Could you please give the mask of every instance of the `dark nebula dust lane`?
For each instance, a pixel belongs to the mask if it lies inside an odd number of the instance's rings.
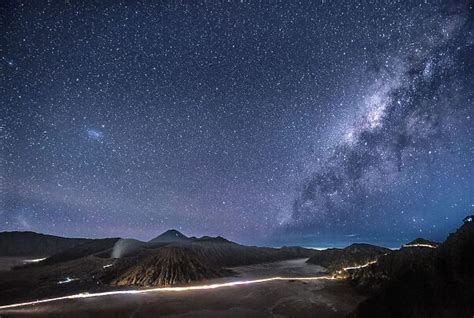
[[[420,233],[437,234],[436,226],[450,217],[457,218],[472,210],[472,162],[473,69],[472,17],[465,13],[440,14],[425,22],[431,26],[429,34],[419,33],[402,53],[395,53],[388,57],[385,64],[376,73],[374,83],[359,102],[353,115],[343,123],[342,133],[335,145],[322,160],[317,159],[295,202],[291,222],[298,227],[309,228],[344,229],[358,231],[376,222],[387,222],[392,234],[408,231],[418,228]],[[451,202],[450,208],[443,201],[454,198],[456,202]],[[406,221],[415,223],[407,228]]]
[[[473,71],[474,67],[473,7],[469,1],[373,2],[338,3],[334,1],[268,2],[228,1],[161,1],[133,3],[122,1],[6,1],[0,4],[3,20],[0,66],[3,80],[0,86],[2,113],[0,231],[28,230],[66,236],[89,237],[130,237],[147,240],[172,227],[190,235],[219,235],[243,243],[278,245],[288,244],[318,246],[329,241],[368,241],[405,242],[418,236],[436,240],[444,239],[474,207]]]

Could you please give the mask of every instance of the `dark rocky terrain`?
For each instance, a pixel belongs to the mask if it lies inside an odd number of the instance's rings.
[[[212,266],[207,263],[193,251],[184,247],[167,246],[159,249],[139,262],[129,267],[122,273],[111,280],[111,284],[119,286],[142,286],[146,287],[157,286],[166,286],[189,283],[195,281],[226,276],[232,272],[216,266]]]
[[[75,238],[67,238],[30,232],[0,232],[0,256],[26,256],[30,257],[35,256],[45,256],[52,255],[71,248],[89,241],[89,239]]]
[[[371,297],[361,303],[351,317],[474,317],[474,223],[470,222],[465,224],[436,248],[420,247],[404,247],[387,255],[380,257],[376,263],[367,267],[351,271],[347,274],[353,285],[361,291],[369,293]],[[418,244],[426,244],[427,241],[417,240]]]
[[[269,262],[307,258],[307,269],[298,268],[297,272],[309,271],[313,264],[322,266],[331,274],[343,279],[331,281],[337,290],[339,284],[352,285],[354,292],[351,297],[362,300],[352,304],[350,317],[472,317],[474,310],[472,299],[474,292],[474,223],[466,222],[457,232],[452,234],[441,244],[420,238],[414,240],[393,251],[385,248],[367,244],[354,244],[343,249],[330,249],[319,251],[295,247],[272,248],[244,246],[219,237],[189,238],[176,231],[169,231],[158,237],[159,241],[149,242],[115,238],[80,241],[77,245],[52,255],[43,261],[24,265],[8,271],[0,271],[0,305],[85,292],[97,292],[121,289],[183,285],[203,280],[223,279],[227,276],[239,275],[238,265],[250,272],[255,264],[270,271],[275,265]],[[314,297],[312,293],[305,292],[304,297]],[[262,297],[268,297],[262,285]],[[332,311],[325,312],[325,316],[332,316]],[[334,294],[334,302],[341,295]],[[211,305],[220,308],[218,302]],[[290,296],[281,294],[285,300]],[[285,272],[292,273],[289,267]],[[287,286],[282,283],[274,286]],[[319,296],[319,290],[313,290]],[[260,278],[263,273],[254,277]],[[275,275],[280,275],[273,269]]]
[[[121,317],[125,318],[136,317],[199,317],[203,318],[226,317],[257,317],[276,317],[307,318],[311,317],[330,318],[343,318],[367,297],[358,293],[345,280],[280,280],[269,282],[211,289],[164,292],[149,292],[138,294],[126,294],[67,300],[12,308],[0,309],[0,316],[5,317],[91,317]],[[298,259],[230,268],[238,277],[217,278],[200,283],[198,285],[218,284],[272,277],[307,277],[324,275],[322,267],[305,263],[305,259]],[[121,287],[114,287],[115,291]]]
[[[136,286],[164,286],[184,284],[205,279],[228,276],[232,274],[226,267],[249,265],[291,259],[310,257],[314,251],[296,247],[284,247],[280,249],[259,247],[244,246],[227,240],[221,237],[186,238],[181,235],[172,235],[169,239],[168,244],[155,244],[142,246],[132,254],[118,259],[102,278],[106,284]],[[171,241],[171,237],[176,237],[176,241]]]
[[[311,257],[314,253],[314,250],[297,247],[289,247],[275,248],[248,246],[241,245],[227,240],[221,237],[212,238],[207,237],[195,240],[186,244],[178,243],[172,244],[175,246],[185,246],[193,251],[203,259],[206,259],[211,265],[226,267],[247,265],[278,261],[280,260]]]
[[[272,248],[243,246],[220,237],[213,237],[189,238],[175,230],[169,230],[148,243],[135,240],[115,238],[82,240],[70,248],[54,253],[42,261],[14,267],[13,276],[11,271],[0,271],[0,304],[50,297],[85,291],[101,291],[120,288],[124,286],[149,287],[180,285],[202,280],[228,276],[234,274],[226,267],[265,263],[313,256],[313,250],[296,247]],[[16,236],[18,241],[28,245],[29,240],[21,238],[21,233]],[[27,233],[27,239],[32,234]]]
[[[386,248],[368,244],[356,243],[342,249],[332,248],[324,250],[317,250],[311,258],[306,262],[326,267],[331,272],[333,272],[349,266],[362,265],[375,260],[380,256],[390,253],[392,251]]]

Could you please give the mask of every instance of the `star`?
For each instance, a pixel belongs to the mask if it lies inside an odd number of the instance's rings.
[[[348,241],[355,232],[359,240],[383,237],[396,242],[403,235],[417,237],[421,228],[427,239],[442,240],[473,207],[474,138],[472,96],[473,64],[471,14],[468,7],[450,3],[423,4],[397,1],[341,3],[336,1],[310,2],[217,2],[196,0],[164,5],[160,2],[140,2],[132,7],[118,1],[98,11],[95,3],[58,2],[53,4],[11,2],[4,8],[9,21],[2,30],[5,47],[0,61],[7,79],[2,88],[2,161],[1,178],[9,185],[2,196],[0,231],[26,229],[60,235],[87,237],[130,237],[147,240],[170,228],[181,228],[189,235],[220,235],[240,243],[278,245],[310,245],[330,237]]]

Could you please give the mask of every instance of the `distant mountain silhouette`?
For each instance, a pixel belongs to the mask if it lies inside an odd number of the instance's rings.
[[[112,249],[116,243],[121,239],[118,238],[108,238],[104,239],[97,239],[91,240],[55,254],[45,259],[41,264],[42,265],[56,264],[70,261],[96,254],[98,254],[94,256],[101,257],[105,257],[109,258],[112,254]],[[101,254],[104,250],[108,252],[105,254]]]
[[[0,256],[26,256],[30,257],[35,256],[49,256],[90,241],[90,239],[74,238],[68,238],[26,231],[24,232],[0,232]]]
[[[207,236],[203,236],[199,238],[195,238],[194,241],[201,242],[206,242],[225,243],[234,243],[220,236],[214,237]]]
[[[439,243],[422,238],[416,238],[416,239],[404,245],[402,245],[402,249],[405,246],[414,246],[421,245],[421,247],[423,247],[422,245],[427,245],[435,247],[436,247],[441,244]]]
[[[149,243],[168,243],[191,240],[189,238],[180,232],[174,229],[170,229],[161,234],[155,238],[149,241]]]

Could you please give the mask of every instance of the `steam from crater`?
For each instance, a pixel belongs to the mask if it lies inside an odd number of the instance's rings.
[[[141,244],[140,242],[135,240],[129,239],[120,239],[115,243],[111,256],[113,258],[120,258],[124,256],[137,250]]]

